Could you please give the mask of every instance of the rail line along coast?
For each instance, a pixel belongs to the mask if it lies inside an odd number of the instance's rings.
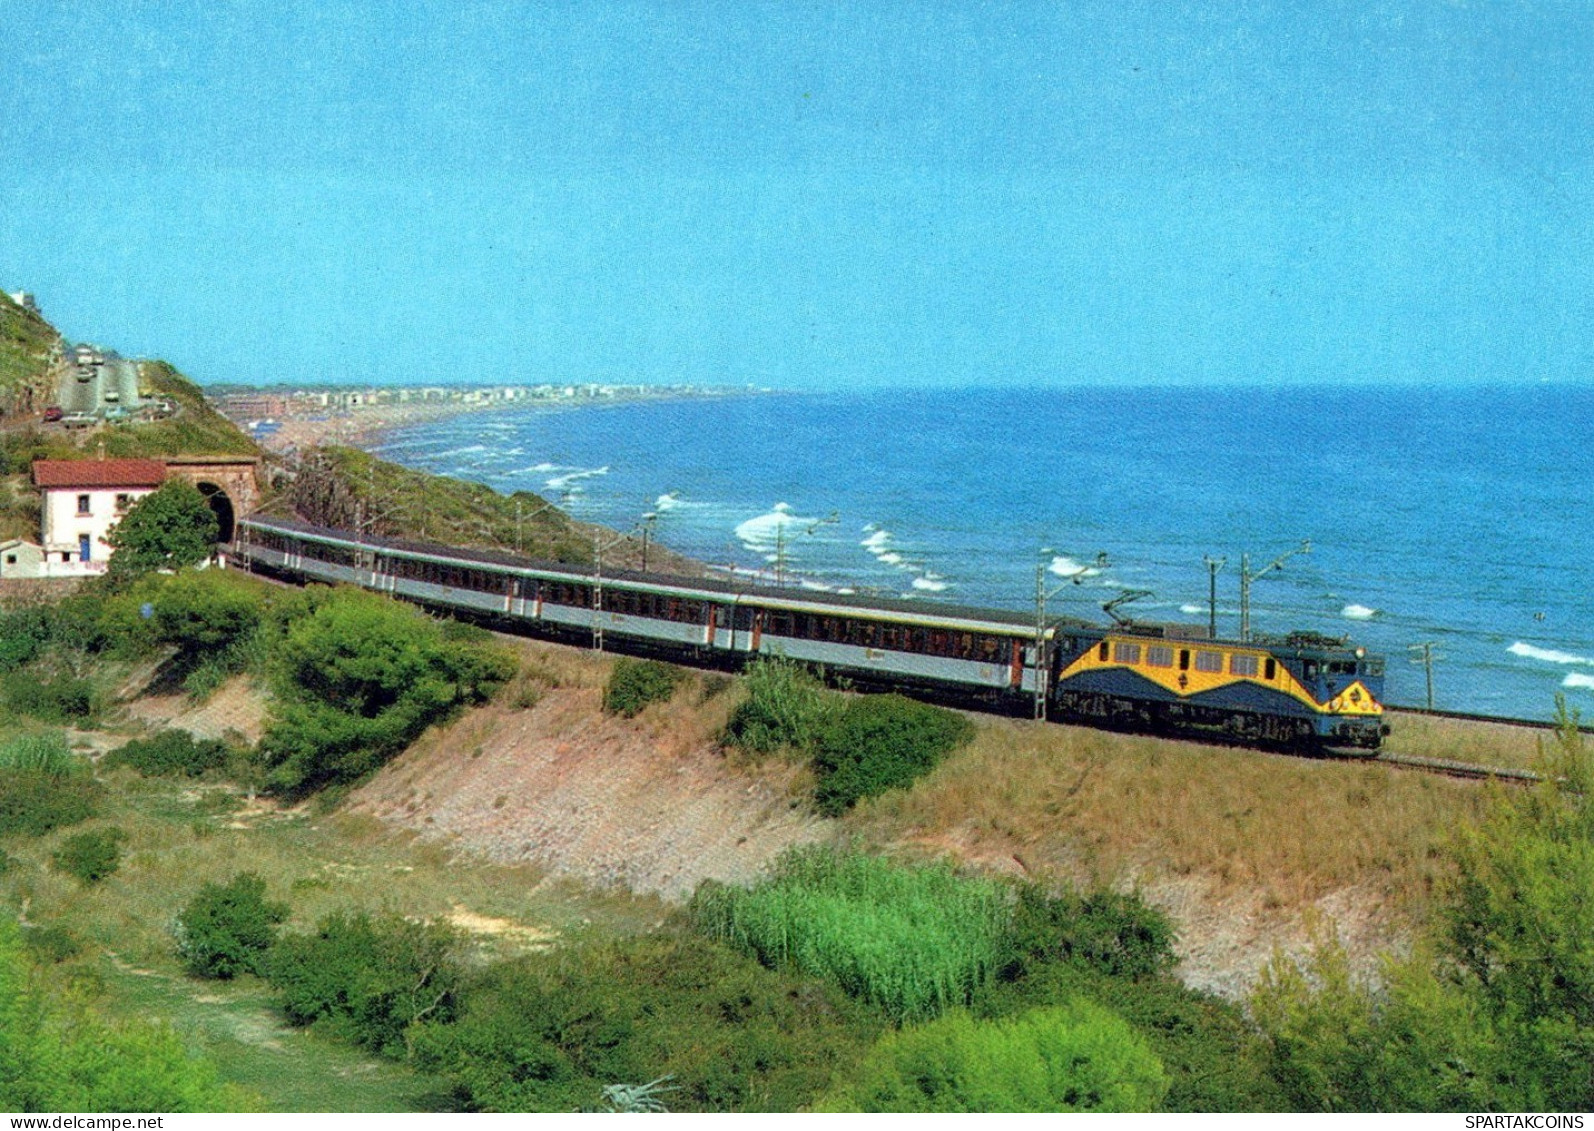
[[[738,667],[757,657],[778,657],[815,666],[864,690],[896,690],[999,712],[1127,730],[1194,736],[1259,747],[1375,755],[1387,731],[1383,703],[1384,660],[1344,640],[1308,633],[1243,641],[1216,639],[1196,626],[1121,622],[1110,627],[1064,618],[1035,618],[1008,611],[798,591],[774,587],[534,561],[515,555],[373,536],[291,520],[255,516],[241,521],[229,552],[233,563],[291,580],[353,584],[506,629],[701,665]]]

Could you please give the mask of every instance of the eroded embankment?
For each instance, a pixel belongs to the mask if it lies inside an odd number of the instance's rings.
[[[588,883],[684,899],[704,878],[746,883],[789,846],[833,836],[834,823],[813,816],[793,783],[798,771],[782,763],[730,773],[713,741],[713,719],[724,711],[693,701],[693,692],[634,721],[604,716],[597,688],[578,687],[549,690],[534,707],[522,711],[496,705],[473,712],[450,726],[432,732],[351,796],[347,807],[506,863],[527,862]]]

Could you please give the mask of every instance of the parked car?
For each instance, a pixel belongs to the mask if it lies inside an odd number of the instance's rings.
[[[111,406],[106,409],[104,413],[104,419],[109,423],[119,423],[127,421],[131,415],[126,409],[119,406]]]
[[[92,414],[80,412],[66,413],[61,420],[63,426],[70,429],[75,428],[85,428],[92,427],[96,422],[96,417]]]
[[[64,415],[64,411],[62,407],[58,405],[52,405],[45,407],[43,413],[43,420],[46,422],[56,422],[61,421]]]

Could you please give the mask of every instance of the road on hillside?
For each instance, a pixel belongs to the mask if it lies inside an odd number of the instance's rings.
[[[98,414],[109,407],[118,406],[132,414],[142,405],[139,396],[139,368],[136,362],[118,358],[105,358],[101,363],[85,366],[70,366],[60,384],[58,404],[68,413]]]

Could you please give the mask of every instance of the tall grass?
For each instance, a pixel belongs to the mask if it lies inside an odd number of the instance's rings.
[[[725,730],[724,741],[758,756],[785,748],[807,753],[812,751],[823,733],[826,723],[840,706],[840,698],[826,691],[818,678],[800,663],[776,657],[760,659],[749,665],[742,678],[747,697],[733,710]]]
[[[949,866],[907,867],[857,852],[808,847],[786,854],[771,877],[750,891],[706,884],[694,899],[691,912],[699,930],[747,950],[768,967],[784,967],[831,979],[849,994],[876,1004],[899,1023],[930,1018],[953,1006],[964,1005],[1005,959],[1011,911],[1007,888],[995,881],[959,877]]]
[[[64,734],[54,731],[38,734],[19,735],[0,742],[0,772],[29,773],[55,778],[60,778],[85,770],[87,765],[71,752]]]

